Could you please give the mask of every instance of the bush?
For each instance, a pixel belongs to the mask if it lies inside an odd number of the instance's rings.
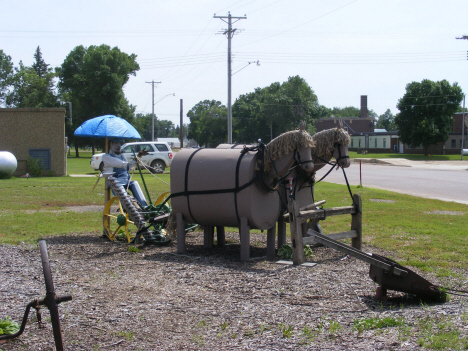
[[[27,167],[29,175],[33,177],[38,177],[42,176],[44,170],[39,160],[31,157],[28,157],[27,163]]]
[[[283,259],[291,260],[293,256],[293,252],[292,248],[290,244],[284,244],[278,251],[278,256]],[[312,250],[309,245],[304,245],[304,255],[306,258],[314,256]]]

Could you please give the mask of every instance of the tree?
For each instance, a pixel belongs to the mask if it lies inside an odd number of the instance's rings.
[[[340,118],[349,117],[359,117],[361,114],[360,109],[355,107],[350,106],[342,108],[336,107],[330,110],[330,116],[328,117],[342,117]]]
[[[225,143],[227,140],[227,106],[222,105],[220,101],[212,100],[205,100],[196,104],[187,114],[190,119],[188,138],[196,140],[199,145],[205,145],[209,147],[215,147],[221,143]]]
[[[391,113],[390,109],[387,109],[384,114],[380,115],[376,123],[376,128],[384,129],[388,131],[393,131],[397,130],[397,128],[395,122],[395,116]]]
[[[463,92],[456,82],[452,85],[446,80],[435,82],[425,79],[421,83],[415,82],[409,83],[406,87],[406,93],[398,102],[397,107],[400,111],[395,118],[395,123],[399,130],[400,141],[412,147],[423,146],[425,155],[427,155],[427,148],[431,145],[446,141],[452,128],[452,121],[453,115],[457,110],[463,98]]]
[[[142,138],[142,140],[151,140],[151,122],[152,114],[148,114],[144,115],[139,113],[135,115],[135,120],[133,124],[133,125],[137,131],[138,131]]]
[[[40,47],[38,46],[34,55],[35,61],[32,66],[32,67],[36,72],[39,77],[44,77],[49,71],[49,65],[45,63],[45,62],[42,57],[42,54],[40,50]]]
[[[103,115],[112,114],[123,118],[132,123],[134,119],[135,106],[130,105],[123,92],[123,87],[128,81],[131,75],[135,75],[139,68],[135,54],[129,55],[120,51],[117,47],[111,48],[107,45],[87,47],[77,46],[72,50],[58,70],[60,80],[58,86],[64,100],[72,102],[73,110],[73,125],[66,128],[67,136],[77,150],[78,146],[91,144],[95,142],[73,137],[73,131],[85,121],[91,118]]]
[[[240,96],[233,106],[233,117],[234,131],[237,141],[250,143],[256,142],[260,137],[265,143],[282,133],[297,128],[301,121],[306,121],[309,133],[314,131],[314,121],[322,112],[316,96],[313,91],[303,78],[297,76],[289,77],[287,81],[283,83],[276,82],[267,87],[262,89],[258,88],[252,93]]]
[[[19,68],[15,68],[15,73],[11,80],[11,86],[12,90],[8,93],[5,100],[7,106],[11,107],[24,108],[26,107],[33,108],[59,107],[58,98],[55,91],[55,84],[54,80],[56,75],[51,69],[41,70],[41,75],[39,75],[33,66],[29,67],[23,65],[22,61],[20,61]],[[42,61],[44,66],[43,67],[49,66]]]
[[[14,75],[13,64],[11,60],[11,56],[7,55],[0,48],[0,106],[5,104],[5,99],[8,92],[8,89],[11,84],[11,81]]]

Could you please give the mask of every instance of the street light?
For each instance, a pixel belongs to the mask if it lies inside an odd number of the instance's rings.
[[[155,105],[165,98],[165,97],[170,96],[175,96],[175,93],[170,93],[172,94],[169,94],[165,96],[159,100],[153,105]]]
[[[244,66],[232,74],[233,75],[237,73],[245,68],[251,64],[254,63],[258,66],[260,66],[260,63],[258,59],[257,61],[253,61],[246,63],[248,64]]]

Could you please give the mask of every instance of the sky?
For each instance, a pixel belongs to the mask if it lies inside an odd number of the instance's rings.
[[[247,17],[234,23],[235,34],[232,39],[232,101],[242,95],[298,75],[306,81],[315,93],[320,104],[330,108],[351,106],[360,108],[360,95],[368,95],[368,107],[381,116],[388,108],[396,115],[398,99],[404,96],[406,84],[427,79],[435,81],[446,79],[452,84],[457,82],[464,92],[468,92],[468,40],[455,39],[468,34],[468,1],[462,0],[196,0],[156,0],[148,1],[92,0],[67,1],[45,0],[0,1],[0,48],[11,57],[16,67],[21,59],[26,66],[33,63],[35,49],[40,46],[44,61],[52,67],[60,66],[74,47],[107,44],[129,54],[136,54],[140,69],[123,88],[126,96],[138,113],[152,113],[152,81],[156,82],[154,96],[154,110],[158,119],[170,120],[177,126],[180,120],[181,98],[183,102],[183,123],[189,123],[186,113],[201,100],[216,100],[228,105],[227,37],[223,34],[228,24],[215,16]]]

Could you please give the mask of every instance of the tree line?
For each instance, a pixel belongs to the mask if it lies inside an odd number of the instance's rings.
[[[140,68],[136,60],[137,56],[103,44],[99,46],[77,46],[68,55],[60,67],[52,68],[44,60],[39,46],[34,54],[34,63],[28,67],[20,61],[18,67],[14,67],[10,56],[0,50],[0,105],[11,107],[58,107],[65,102],[71,102],[73,107],[73,122],[65,124],[69,144],[75,146],[78,157],[78,148],[84,146],[103,147],[103,141],[84,138],[75,138],[73,132],[86,120],[100,115],[111,114],[122,117],[135,126],[144,140],[151,140],[151,114],[135,114],[136,106],[129,103],[124,94],[123,87]],[[266,143],[283,132],[297,128],[301,121],[306,121],[309,133],[315,133],[315,120],[325,117],[360,117],[360,109],[354,107],[328,108],[319,104],[317,96],[305,80],[299,76],[293,76],[283,83],[275,82],[270,85],[239,96],[232,105],[233,141],[240,143],[255,143],[259,138]],[[373,110],[368,109],[368,116],[374,119],[375,127],[398,132],[400,141],[413,147],[421,145],[426,149],[430,145],[446,141],[451,130],[453,113],[461,110],[460,103],[463,98],[463,92],[456,82],[452,84],[445,80],[434,82],[426,79],[421,82],[412,82],[407,84],[405,93],[396,106],[400,112],[394,116],[389,109],[379,117]],[[219,101],[206,99],[196,104],[187,113],[191,123],[182,126],[184,135],[204,146],[214,147],[227,141],[227,107]],[[179,137],[181,130],[170,121],[160,120],[156,117],[154,124],[156,137]]]
[[[39,45],[34,54],[34,63],[30,66],[26,66],[20,61],[18,67],[14,67],[11,57],[0,49],[0,106],[20,108],[25,107],[32,108],[59,107],[66,103],[71,102],[72,108],[72,123],[66,123],[66,134],[69,144],[76,148],[77,157],[79,147],[89,146],[103,148],[104,140],[76,137],[72,133],[85,121],[91,118],[109,114],[121,117],[133,125],[146,140],[151,140],[151,115],[135,114],[136,107],[128,102],[123,91],[124,86],[131,76],[135,76],[140,68],[136,60],[136,54],[128,55],[116,47],[112,48],[107,45],[86,47],[78,45],[69,53],[60,67],[53,68],[44,61]],[[178,136],[179,130],[171,121],[161,120],[155,117],[155,136],[162,137]]]

